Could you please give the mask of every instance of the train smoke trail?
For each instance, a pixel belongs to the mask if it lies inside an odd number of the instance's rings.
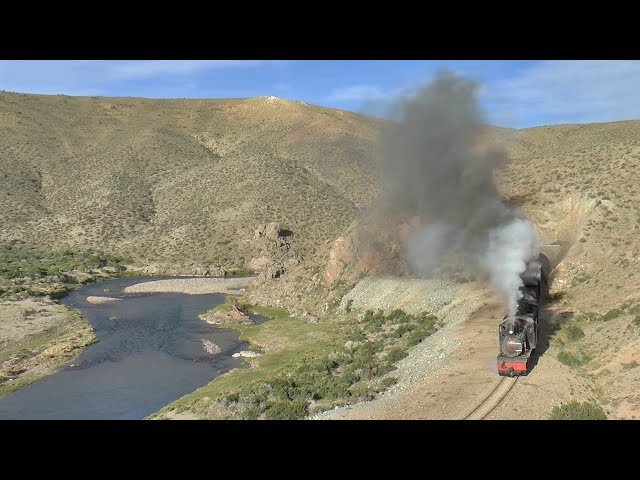
[[[447,72],[437,75],[433,82],[422,89],[413,97],[401,100],[395,107],[394,116],[398,121],[390,125],[383,131],[379,145],[378,164],[384,190],[383,201],[387,209],[406,215],[419,215],[425,224],[409,238],[408,259],[413,269],[427,275],[443,262],[443,256],[452,248],[463,251],[466,266],[504,299],[510,313],[515,313],[521,282],[520,275],[527,262],[538,255],[539,240],[531,223],[501,201],[493,179],[493,170],[509,159],[505,149],[488,141],[482,115],[476,100],[477,84]]]

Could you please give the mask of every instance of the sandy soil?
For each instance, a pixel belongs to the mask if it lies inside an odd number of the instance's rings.
[[[97,296],[89,296],[85,299],[88,303],[97,304],[105,304],[120,301],[121,299],[109,297]]]
[[[54,302],[29,300],[23,300],[21,301],[12,301],[0,302],[0,349],[7,342],[19,342],[25,337],[29,335],[36,335],[46,330],[59,321],[59,314],[55,309]]]
[[[256,277],[243,277],[241,278],[194,278],[172,279],[144,282],[128,286],[123,290],[127,293],[178,293],[195,294],[210,294],[214,293],[233,294],[242,293],[247,284]]]
[[[95,336],[91,327],[76,313],[50,300],[41,299],[37,300],[10,301],[0,302],[0,397],[54,372],[77,356],[85,346],[95,341]]]

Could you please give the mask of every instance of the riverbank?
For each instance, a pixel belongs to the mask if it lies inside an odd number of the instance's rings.
[[[222,322],[221,327],[237,329],[241,333],[240,339],[248,342],[262,354],[250,361],[251,369],[236,369],[223,375],[192,393],[183,397],[149,417],[153,419],[175,419],[185,415],[202,419],[300,419],[334,408],[375,398],[397,382],[395,364],[407,355],[408,351],[442,326],[437,317],[426,311],[421,311],[410,314],[398,309],[385,314],[381,311],[345,311],[313,322],[293,316],[283,309],[250,305],[241,297],[231,297],[223,304],[199,316],[206,321],[219,312],[233,309],[270,318],[267,322],[260,324],[247,324],[240,322]]]
[[[138,272],[130,270],[123,266],[118,258],[80,252],[45,252],[22,245],[0,245],[0,257],[4,260],[0,267],[0,398],[56,372],[80,355],[83,349],[97,340],[92,327],[78,312],[61,304],[57,301],[86,285],[111,279],[140,276]]]
[[[220,376],[208,384],[177,400],[147,418],[154,419],[181,419],[186,418],[209,419],[292,419],[305,417],[308,410],[306,399],[298,398],[290,401],[284,397],[286,378],[297,374],[301,367],[311,364],[315,365],[345,341],[345,330],[336,322],[311,323],[292,316],[285,310],[277,308],[243,305],[245,312],[269,318],[266,322],[258,324],[224,323],[219,326],[240,331],[240,340],[249,342],[254,350],[260,350],[261,356],[248,359],[251,368],[237,368]],[[200,316],[203,322],[215,311],[227,309],[230,304],[223,304]]]
[[[79,313],[47,299],[31,299],[18,301],[5,301],[0,303],[0,398],[55,372],[78,356],[85,346],[94,343],[97,339],[92,328]]]
[[[0,300],[0,398],[56,372],[79,356],[85,347],[97,341],[92,326],[76,311],[60,304],[58,300],[84,286],[115,278],[138,276],[138,272],[116,272],[108,267],[85,272],[76,272],[51,279],[34,278],[28,281],[29,287],[37,282],[44,285],[38,292],[43,296],[32,296],[24,297],[24,293],[31,293],[32,287],[18,296],[9,290]],[[126,289],[125,292],[153,293],[157,292],[199,294],[217,293],[228,294],[239,294],[253,277],[217,278],[179,278],[137,283]],[[92,304],[103,305],[121,300],[100,296],[88,296],[85,301]]]
[[[199,278],[176,278],[143,282],[129,286],[124,289],[124,293],[173,293],[196,294],[212,294],[216,293],[227,294],[240,294],[244,292],[244,288],[256,277],[218,278],[203,277]]]
[[[237,332],[208,325],[197,316],[223,302],[226,296],[222,294],[191,295],[176,293],[125,294],[124,290],[127,286],[148,281],[157,281],[158,277],[123,278],[89,284],[61,299],[58,309],[64,307],[79,312],[94,330],[99,341],[82,351],[81,355],[65,363],[50,376],[0,399],[0,419],[142,419],[166,405],[212,380],[224,372],[245,366],[243,360],[234,354],[247,350],[247,345],[239,341]],[[18,322],[18,326],[32,321],[30,317]],[[38,318],[40,324],[46,320]]]

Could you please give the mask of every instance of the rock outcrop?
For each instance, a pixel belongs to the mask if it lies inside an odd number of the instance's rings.
[[[246,266],[256,272],[260,272],[260,277],[265,279],[276,278],[280,277],[291,268],[301,263],[302,257],[292,247],[289,240],[294,235],[290,230],[283,228],[276,222],[271,222],[266,224],[260,225],[256,228],[252,242],[255,250],[259,251],[258,255],[250,260]]]
[[[338,238],[329,245],[328,259],[324,274],[324,279],[328,284],[332,284],[340,277],[346,277],[350,280],[355,280],[364,274],[373,275],[383,274],[402,275],[408,272],[405,253],[408,235],[420,225],[420,221],[417,217],[404,220],[397,220],[381,215],[372,215],[367,218],[353,222],[344,235]]]
[[[261,355],[259,352],[249,351],[242,351],[232,354],[232,357],[237,358],[255,358]]]
[[[213,324],[235,323],[242,324],[254,324],[253,320],[247,315],[236,307],[232,307],[228,310],[220,311],[200,315],[200,318],[208,323]]]
[[[319,322],[336,308],[344,294],[364,275],[393,275],[402,276],[409,272],[405,254],[408,235],[420,225],[419,219],[404,218],[379,212],[375,212],[363,219],[353,222],[343,235],[332,242],[328,241],[317,251],[308,256],[303,263],[286,268],[287,274],[276,281],[271,280],[272,271],[264,272],[253,287],[248,289],[247,294],[249,302],[257,304],[285,308],[294,316],[311,323]],[[266,238],[267,228],[262,228],[256,231],[257,239]],[[270,232],[277,230],[273,227]]]
[[[201,339],[202,345],[203,345],[203,349],[208,353],[212,355],[215,355],[221,353],[221,348],[217,345],[214,343],[210,341],[205,339]]]

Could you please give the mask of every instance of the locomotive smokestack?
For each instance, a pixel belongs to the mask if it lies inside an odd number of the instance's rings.
[[[399,120],[382,131],[378,152],[378,164],[384,190],[382,198],[386,208],[404,215],[419,215],[426,225],[409,237],[408,260],[415,271],[430,275],[436,267],[442,264],[444,256],[452,247],[463,251],[467,268],[490,285],[504,300],[510,313],[515,313],[521,282],[520,273],[524,271],[526,262],[537,256],[539,243],[532,224],[501,201],[493,179],[493,170],[508,160],[506,150],[498,145],[490,144],[485,134],[487,128],[476,99],[477,85],[471,81],[447,72],[438,74],[433,82],[422,89],[413,97],[401,100],[394,108],[393,117]]]

